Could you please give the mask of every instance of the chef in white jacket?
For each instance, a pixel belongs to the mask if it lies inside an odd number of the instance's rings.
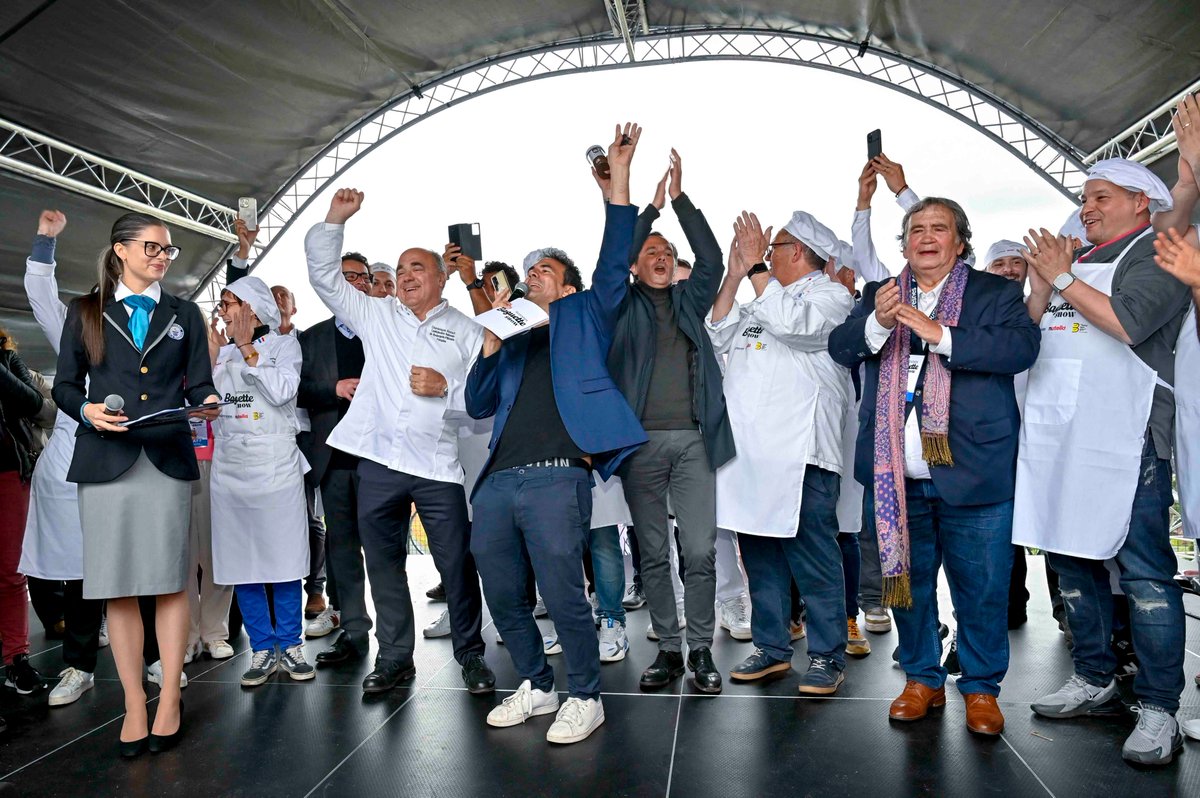
[[[214,383],[227,405],[214,423],[216,436],[211,479],[211,494],[214,578],[217,583],[234,585],[252,649],[251,663],[240,683],[246,686],[262,684],[281,666],[295,680],[313,679],[316,670],[305,661],[302,646],[302,580],[309,571],[308,531],[303,476],[308,467],[295,441],[299,427],[296,406],[302,354],[296,337],[277,334],[281,316],[271,292],[263,281],[250,275],[231,283],[222,293],[218,309],[230,342],[220,347],[213,368]],[[274,624],[267,603],[266,584],[273,585]]]
[[[842,433],[851,384],[846,369],[835,364],[827,352],[828,334],[849,315],[854,301],[844,286],[829,279],[824,270],[826,260],[805,239],[812,239],[813,218],[801,211],[772,240],[752,214],[743,214],[735,224],[737,236],[729,268],[707,323],[718,353],[729,353],[724,387],[738,455],[717,472],[717,524],[736,532],[748,577],[752,607],[752,636],[757,651],[730,672],[734,680],[752,680],[789,669],[792,653],[786,607],[793,577],[808,605],[808,648],[810,664],[798,687],[802,694],[832,695],[843,680],[846,628],[844,587],[836,510],[843,467]],[[748,275],[757,298],[743,307],[734,300],[740,282]]]
[[[66,481],[66,474],[73,455],[77,424],[59,409],[53,432],[34,468],[28,513],[19,572],[28,577],[65,582],[64,617],[67,628],[62,647],[63,662],[67,667],[59,674],[61,681],[49,694],[49,704],[54,707],[72,703],[93,686],[103,608],[103,601],[82,598],[82,538],[76,486]],[[48,210],[41,214],[31,254],[27,261],[24,285],[36,321],[57,355],[67,308],[59,298],[54,257],[56,239],[67,224],[65,214]]]

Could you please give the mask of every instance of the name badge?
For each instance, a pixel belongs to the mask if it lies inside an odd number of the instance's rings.
[[[914,400],[915,391],[920,373],[922,367],[925,359],[925,355],[915,354],[910,354],[907,371],[906,403]]]
[[[184,337],[184,329],[178,324],[172,324],[168,330],[167,334],[170,339],[178,341]]]

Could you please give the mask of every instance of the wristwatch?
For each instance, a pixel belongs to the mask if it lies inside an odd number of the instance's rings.
[[[477,278],[472,282],[467,285],[467,291],[478,290],[482,290],[484,286],[484,282],[482,278]]]
[[[1054,289],[1060,294],[1071,286],[1077,279],[1074,274],[1069,271],[1059,275],[1054,279],[1052,284]]]
[[[763,262],[759,262],[753,266],[748,270],[747,275],[751,277],[757,274],[769,272],[769,267]]]

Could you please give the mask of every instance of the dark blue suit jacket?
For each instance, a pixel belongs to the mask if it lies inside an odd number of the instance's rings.
[[[1013,499],[1020,418],[1011,377],[1032,367],[1040,348],[1040,330],[1027,313],[1019,284],[985,272],[972,270],[968,277],[959,324],[952,328],[952,357],[945,364],[951,372],[951,390],[949,443],[955,466],[932,466],[930,475],[940,496],[950,505],[961,506],[988,504]],[[875,294],[884,283],[871,283],[865,287],[862,298],[848,319],[831,333],[828,349],[835,362],[852,369],[867,361],[853,476],[870,491],[873,481],[875,419],[880,357],[870,352],[865,339],[866,318],[874,311]],[[922,413],[923,373],[916,394],[913,412]]]
[[[628,260],[637,214],[635,206],[608,206],[601,251],[590,289],[561,298],[550,305],[550,347],[554,397],[565,428],[579,449],[592,454],[595,470],[606,480],[629,454],[648,439],[640,423],[610,375],[606,364],[616,318],[625,295],[629,269]],[[523,378],[529,336],[521,335],[508,339],[492,357],[479,357],[469,372],[466,388],[467,412],[476,419],[495,416],[489,455],[482,472],[486,474]]]

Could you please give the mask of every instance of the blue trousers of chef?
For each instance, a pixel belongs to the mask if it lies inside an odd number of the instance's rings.
[[[272,603],[269,607],[264,583],[242,584],[234,586],[237,600],[250,641],[252,651],[270,650],[276,647],[282,651],[302,643],[302,580],[296,580],[272,584]],[[272,606],[276,620],[272,623]]]

